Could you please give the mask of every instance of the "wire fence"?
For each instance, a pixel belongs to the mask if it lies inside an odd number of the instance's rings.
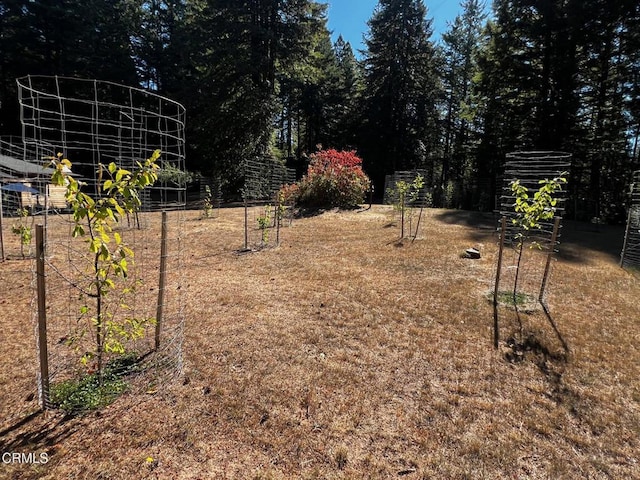
[[[409,171],[397,171],[392,174],[385,176],[385,188],[383,200],[383,204],[390,205],[395,204],[398,200],[398,194],[397,187],[398,183],[403,182],[407,184],[412,184],[419,174],[423,179],[427,178],[427,170],[416,169]],[[433,196],[433,188],[425,183],[417,192],[416,199],[411,202],[411,207],[428,207],[432,206]]]
[[[555,193],[556,207],[555,214],[552,219],[540,222],[540,227],[529,231],[526,239],[519,237],[520,230],[514,221],[518,215],[514,208],[516,199],[511,187],[512,183],[517,180],[528,189],[529,198],[533,199],[534,194],[540,187],[541,181],[567,175],[571,165],[571,154],[560,152],[515,152],[507,155],[502,183],[499,213],[500,222],[498,228],[501,233],[503,247],[497,260],[494,293],[502,303],[514,305],[519,303],[525,308],[532,308],[539,303],[546,305],[547,289],[551,275],[553,256],[557,252],[562,229],[562,217],[566,201],[566,188]],[[504,227],[501,226],[504,217]]]
[[[414,240],[419,237],[419,231],[424,209],[433,205],[433,188],[427,184],[424,180],[427,176],[428,171],[420,169],[408,171],[397,171],[390,175],[386,175],[385,180],[385,188],[383,200],[383,204],[392,205],[397,208],[401,231],[400,236],[402,238],[408,237]],[[423,179],[420,187],[416,189],[419,184],[415,182],[419,175]],[[403,184],[407,191],[403,194],[401,193],[399,186]]]
[[[630,187],[631,201],[628,216],[626,229],[624,243],[621,255],[621,266],[624,268],[640,268],[640,170],[633,173],[633,181]]]
[[[24,170],[24,176],[38,181],[38,188],[45,200],[36,202],[40,209],[36,222],[42,224],[45,237],[33,271],[34,317],[39,325],[38,336],[43,332],[42,319],[46,320],[46,341],[39,350],[47,350],[47,377],[53,391],[67,380],[90,377],[100,364],[109,371],[126,370],[129,388],[160,388],[182,371],[182,345],[184,334],[182,242],[183,211],[186,204],[184,107],[178,103],[149,91],[105,81],[62,77],[28,76],[17,79],[22,127],[22,151],[12,149],[7,162],[14,172]],[[141,192],[141,207],[116,221],[114,232],[133,253],[125,278],[96,270],[96,255],[85,238],[72,236],[74,222],[64,198],[65,187],[50,186],[52,170],[45,165],[60,153],[72,163],[71,175],[82,185],[82,191],[96,199],[102,196],[103,168],[112,162],[124,169],[133,170],[159,149],[159,181]],[[96,278],[101,275],[110,275],[113,282],[105,296],[98,292]],[[104,338],[117,339],[122,349],[104,348]],[[51,406],[48,401],[40,382],[43,407]],[[135,330],[141,335],[124,334]]]
[[[244,173],[244,183],[242,194],[245,209],[244,224],[244,251],[276,246],[280,243],[281,226],[291,224],[290,210],[286,205],[282,205],[277,195],[283,185],[296,183],[296,169],[288,168],[273,158],[264,156],[246,160],[243,165]]]
[[[507,154],[504,174],[502,178],[502,192],[500,198],[499,216],[507,218],[507,230],[505,240],[507,245],[513,245],[518,243],[517,235],[518,231],[513,219],[517,216],[514,207],[516,199],[511,187],[513,181],[518,180],[520,184],[528,189],[530,198],[540,187],[540,181],[553,179],[562,175],[566,178],[571,167],[571,154],[562,152],[548,152],[517,152]],[[536,242],[544,251],[556,246],[550,246],[550,240],[553,233],[554,220],[540,221],[540,228],[532,230],[529,235],[530,240]],[[555,194],[556,206],[555,216],[559,217],[563,216],[567,199],[567,191],[565,187],[563,190]]]
[[[133,250],[134,256],[129,263],[127,278],[113,278],[115,284],[108,294],[100,298],[104,329],[115,329],[116,325],[131,326],[135,321],[145,324],[142,335],[137,338],[119,338],[125,353],[105,353],[103,365],[112,373],[127,373],[129,388],[134,390],[162,388],[182,371],[182,346],[184,335],[184,317],[182,291],[184,270],[182,262],[182,235],[183,211],[142,213],[145,228],[125,224],[119,225],[116,230],[123,242]],[[80,378],[96,373],[97,365],[96,321],[97,301],[93,264],[95,257],[83,239],[71,237],[74,222],[69,214],[50,217],[47,227],[44,260],[44,291],[39,291],[36,284],[38,277],[37,271],[33,271],[34,306],[43,301],[46,314],[46,342],[48,354],[48,380],[53,389],[67,380]],[[33,308],[34,324],[38,324],[42,308]],[[43,396],[44,407],[51,407],[47,396]],[[125,368],[127,372],[116,371]]]
[[[147,159],[158,148],[161,152],[160,166],[167,171],[184,172],[185,168],[185,109],[181,104],[162,96],[137,88],[105,81],[53,76],[28,76],[17,79],[24,147],[39,153],[45,148],[61,153],[72,162],[75,176],[86,184],[86,191],[100,197],[100,165],[107,165],[112,162],[126,169],[135,168],[137,162]],[[186,195],[184,186],[169,176],[149,189],[149,195],[144,198],[143,210],[177,208],[185,207]]]

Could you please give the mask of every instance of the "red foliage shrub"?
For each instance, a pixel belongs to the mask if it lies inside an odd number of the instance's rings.
[[[312,155],[307,174],[300,180],[297,200],[299,205],[314,208],[352,208],[361,203],[370,187],[370,180],[362,169],[362,160],[352,151],[337,151],[333,149],[319,151]]]
[[[297,182],[293,184],[289,184],[283,185],[280,189],[278,198],[280,199],[279,201],[284,205],[293,205],[297,203],[299,199],[300,193],[300,188]]]

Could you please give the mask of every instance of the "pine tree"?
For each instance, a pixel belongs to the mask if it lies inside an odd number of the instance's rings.
[[[440,183],[446,190],[445,206],[460,205],[463,200],[463,191],[470,191],[470,185],[474,180],[472,154],[474,150],[477,135],[476,128],[477,103],[473,89],[473,81],[478,72],[477,59],[477,52],[481,43],[484,24],[486,18],[484,3],[478,0],[464,0],[461,5],[463,12],[457,16],[447,32],[442,35],[443,44],[439,51],[441,58],[441,76],[444,94],[442,107],[443,125],[443,162]],[[466,207],[471,206],[467,200]]]
[[[638,25],[638,6],[635,2],[594,0],[585,4],[589,7],[589,16],[585,16],[583,28],[587,26],[583,40],[584,55],[580,57],[580,75],[581,102],[578,121],[585,135],[582,139],[583,148],[576,164],[575,182],[581,196],[589,201],[588,210],[582,213],[588,217],[595,216],[611,221],[623,221],[626,183],[633,165],[630,153],[629,101],[632,97],[624,95],[626,87],[632,87],[630,81],[638,72],[638,64],[632,59],[637,58],[637,52],[632,46],[633,24]]]
[[[500,171],[500,161],[508,151],[523,149],[548,150],[565,150],[573,154],[573,165],[570,177],[571,193],[575,201],[568,206],[578,206],[579,210],[570,213],[587,220],[595,216],[614,221],[622,217],[624,182],[632,166],[630,151],[632,147],[628,119],[632,117],[633,101],[633,81],[638,70],[637,51],[633,46],[634,26],[637,30],[638,4],[629,0],[531,0],[527,2],[512,2],[499,0],[494,3],[496,19],[489,27],[489,41],[480,58],[479,90],[484,100],[482,104],[483,129],[478,161],[479,169],[493,180]]]
[[[0,133],[19,133],[19,115],[15,78],[27,75],[56,75],[107,80],[133,85],[138,82],[129,37],[135,26],[135,17],[138,6],[135,0],[115,0],[108,2],[97,0],[66,0],[58,2],[39,0],[1,0],[0,8]]]
[[[190,68],[185,85],[190,98],[185,98],[190,113],[191,165],[209,173],[218,172],[237,177],[239,163],[245,159],[274,154],[277,125],[282,124],[279,100],[281,74],[298,62],[308,50],[309,32],[315,21],[315,3],[307,0],[210,0],[197,0],[188,4],[186,18],[190,34],[187,48]]]
[[[381,0],[369,23],[370,31],[366,40],[365,67],[366,96],[365,101],[366,120],[362,147],[366,169],[378,187],[382,186],[385,174],[398,170],[425,167],[430,172],[426,181],[432,183],[434,175],[438,138],[436,102],[438,87],[435,73],[434,48],[429,38],[432,34],[431,21],[426,18],[427,10],[422,0]]]
[[[359,127],[362,120],[362,112],[360,107],[364,90],[362,69],[355,57],[350,43],[345,41],[340,35],[333,46],[337,62],[338,74],[338,87],[333,115],[335,119],[333,135],[333,146],[338,149],[345,150],[352,150],[357,147]]]

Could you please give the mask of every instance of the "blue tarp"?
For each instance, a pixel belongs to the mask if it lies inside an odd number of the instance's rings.
[[[11,183],[4,185],[0,186],[1,189],[5,191],[21,192],[28,193],[37,194],[40,192],[34,188],[25,185],[21,183]]]

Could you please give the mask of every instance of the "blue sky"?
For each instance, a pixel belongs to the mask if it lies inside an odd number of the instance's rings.
[[[371,17],[378,0],[325,0],[329,4],[328,17],[328,24],[334,42],[341,33],[343,38],[351,43],[355,53],[359,58],[358,49],[364,49],[363,36],[368,30],[367,22]],[[442,33],[447,30],[447,22],[452,22],[460,11],[459,0],[425,0],[428,12],[428,18],[433,19],[434,33],[431,40],[439,41]],[[487,4],[492,3],[487,0]]]

